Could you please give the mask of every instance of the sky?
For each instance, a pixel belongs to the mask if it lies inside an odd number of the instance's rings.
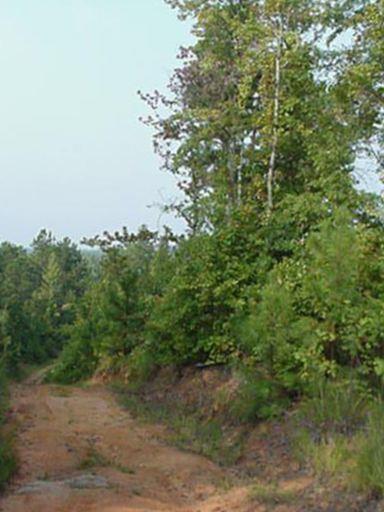
[[[139,117],[147,115],[148,109],[138,96],[137,91],[151,92],[155,89],[164,90],[177,62],[176,58],[178,47],[191,41],[188,24],[177,19],[176,13],[161,0],[0,0],[0,239],[28,245],[41,228],[52,230],[57,237],[68,236],[76,241],[103,231],[118,229],[125,225],[133,231],[144,223],[157,229],[166,223],[179,231],[182,225],[151,205],[161,203],[177,194],[173,178],[160,169],[160,161],[152,150],[151,130],[139,121]]]

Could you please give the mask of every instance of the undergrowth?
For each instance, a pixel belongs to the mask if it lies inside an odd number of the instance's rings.
[[[146,422],[159,422],[165,425],[168,430],[167,440],[173,445],[179,448],[203,455],[223,466],[230,466],[236,463],[243,453],[244,437],[242,431],[228,440],[225,435],[224,428],[218,420],[203,418],[196,413],[174,403],[164,404],[146,401],[137,393],[127,389],[125,385],[119,386],[115,384],[112,389],[118,394],[119,402],[129,410],[134,417]]]
[[[2,490],[9,479],[16,469],[16,461],[13,450],[11,435],[5,431],[5,415],[8,404],[7,381],[3,370],[0,366],[0,490]]]
[[[250,497],[262,503],[267,506],[269,505],[274,506],[284,505],[288,505],[294,501],[296,497],[294,492],[288,490],[284,490],[280,488],[277,482],[268,483],[268,484],[261,482],[257,482],[251,487]]]
[[[382,498],[384,494],[384,405],[379,398],[370,397],[368,392],[361,387],[358,381],[351,379],[345,380],[323,382],[313,397],[304,401],[299,405],[293,425],[294,431],[293,437],[296,456],[305,465],[311,468],[320,479],[341,486],[347,490],[361,492],[372,498]]]

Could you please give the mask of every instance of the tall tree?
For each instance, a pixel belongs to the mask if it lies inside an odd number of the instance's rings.
[[[232,219],[239,210],[260,214],[270,211],[287,194],[319,190],[325,196],[328,182],[335,179],[348,189],[353,158],[352,149],[354,140],[340,113],[332,88],[324,76],[320,36],[324,30],[326,6],[316,0],[248,0],[240,2],[230,0],[202,1],[169,2],[184,16],[194,18],[195,45],[181,51],[182,67],[176,71],[170,85],[172,95],[169,99],[158,94],[146,97],[156,114],[148,120],[155,128],[155,147],[164,158],[164,166],[176,176],[186,199],[175,207],[187,221],[192,231],[216,227]],[[162,115],[164,108],[168,109],[169,115]]]

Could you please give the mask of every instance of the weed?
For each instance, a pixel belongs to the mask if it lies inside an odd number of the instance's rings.
[[[286,490],[280,489],[277,482],[269,483],[258,482],[252,486],[251,491],[251,498],[256,500],[261,503],[265,505],[286,505],[292,503],[295,497],[294,493]]]
[[[352,449],[353,443],[353,439],[340,434],[327,439],[323,439],[319,441],[314,441],[307,431],[302,430],[297,433],[295,440],[295,448],[296,454],[302,462],[311,466],[318,477],[331,477],[338,480],[347,480],[350,476],[352,470],[354,453]]]
[[[295,427],[294,442],[296,454],[301,461],[310,465],[317,476],[327,478],[340,483],[347,488],[355,488],[368,494],[377,497],[384,495],[384,408],[382,402],[375,402],[361,390],[355,382],[330,382],[322,385],[317,396],[302,403],[297,414]]]
[[[133,416],[146,422],[159,422],[164,424],[169,428],[170,432],[168,438],[169,442],[182,449],[188,450],[205,456],[224,466],[229,466],[235,463],[241,457],[243,450],[243,437],[242,432],[229,441],[225,439],[222,427],[218,421],[212,420],[205,420],[201,418],[195,413],[186,411],[186,409],[175,404],[167,405],[146,402],[137,395],[133,393],[125,394],[120,386],[119,391],[119,402],[130,411]]]
[[[133,475],[137,472],[133,469],[129,467],[123,465],[117,464],[114,467],[119,471],[122,473],[127,474]]]
[[[81,470],[87,470],[96,467],[107,467],[111,465],[110,461],[92,445],[88,449],[86,454],[83,460],[79,464],[78,468]]]
[[[369,414],[366,427],[359,437],[359,449],[356,460],[356,466],[354,474],[354,483],[359,489],[378,496],[384,496],[384,408],[382,402],[374,405]]]
[[[93,468],[100,467],[112,467],[124,474],[135,474],[135,470],[127,466],[117,463],[113,462],[108,459],[99,451],[96,448],[91,442],[85,456],[78,466],[78,469],[83,470],[89,470]]]
[[[168,423],[173,432],[170,438],[171,442],[180,448],[187,449],[205,456],[224,466],[228,466],[232,465],[238,460],[242,453],[243,446],[241,436],[238,436],[230,442],[226,442],[223,434],[223,430],[218,421],[212,420],[203,421],[196,416],[190,415],[180,415],[169,418]]]
[[[278,385],[272,381],[267,379],[251,368],[241,368],[238,372],[238,376],[240,383],[235,396],[229,407],[230,416],[237,422],[242,423],[252,423],[259,420],[265,420],[273,418],[282,414],[283,410],[288,406],[289,402],[282,392]]]
[[[370,400],[365,389],[362,389],[358,381],[352,380],[334,381],[324,381],[319,383],[313,397],[302,402],[297,417],[301,426],[310,431],[314,439],[319,441],[335,434],[341,434],[350,435],[359,430],[365,422],[367,411],[370,404]]]

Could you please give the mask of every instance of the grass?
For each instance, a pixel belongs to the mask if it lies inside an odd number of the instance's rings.
[[[291,491],[280,489],[277,482],[269,483],[258,482],[252,486],[250,494],[251,499],[253,499],[264,505],[271,506],[284,505],[288,505],[294,501],[297,497],[295,493]]]
[[[312,397],[303,401],[298,412],[298,419],[302,426],[305,426],[313,435],[319,439],[323,439],[334,434],[343,434],[348,436],[358,431],[364,425],[371,402],[371,398],[366,389],[362,388],[358,381],[349,378],[349,380],[333,381],[320,381]]]
[[[354,474],[354,482],[357,488],[374,496],[380,497],[384,496],[384,406],[381,402],[374,405],[370,411],[365,429],[358,437],[358,441],[359,449],[356,458],[356,466]]]
[[[314,440],[306,430],[300,429],[295,436],[294,443],[295,453],[300,462],[307,466],[310,466],[316,475],[322,479],[330,479],[334,482],[338,481],[347,482],[351,477],[354,465],[354,443],[352,438],[339,434],[332,437],[328,436],[326,439]]]
[[[81,461],[78,466],[78,470],[91,470],[96,468],[111,467],[117,470],[122,473],[131,475],[135,474],[135,470],[133,468],[114,462],[110,460],[101,453],[94,445],[90,445],[87,451],[85,457]]]
[[[133,416],[145,422],[154,423],[160,422],[168,427],[169,431],[167,438],[169,443],[179,448],[203,455],[223,466],[231,466],[239,459],[243,452],[243,435],[240,433],[227,440],[220,422],[212,419],[207,420],[202,418],[197,414],[173,403],[168,405],[146,402],[138,395],[132,392],[128,392],[122,385],[114,388],[117,393],[121,404],[130,411]]]
[[[79,464],[78,468],[81,470],[88,470],[97,467],[108,467],[112,465],[110,461],[92,445],[88,449],[86,454],[83,460]]]
[[[116,463],[115,468],[122,473],[132,475],[136,474],[136,472],[133,468],[126,466],[118,464],[117,465]]]
[[[172,417],[169,423],[172,430],[170,438],[171,443],[180,448],[189,450],[207,457],[223,466],[231,466],[239,459],[243,451],[243,444],[241,434],[230,441],[226,441],[222,427],[218,421],[212,420],[204,421],[193,415],[186,415],[180,414]]]
[[[311,468],[319,478],[340,486],[347,490],[360,492],[369,497],[384,498],[384,405],[382,401],[364,393],[355,382],[330,382],[323,386],[318,394],[302,403],[296,416],[293,439],[296,454],[300,461]]]
[[[302,401],[293,415],[292,432],[292,448],[298,459],[308,468],[325,484],[341,491],[362,492],[367,499],[384,497],[384,404],[376,400],[354,380],[323,382],[312,396]],[[201,454],[224,466],[231,466],[239,460],[244,450],[244,429],[238,429],[238,433],[231,440],[220,422],[220,418],[207,420],[197,413],[177,403],[158,403],[146,401],[140,393],[120,383],[115,389],[123,406],[130,410],[133,416],[145,422],[160,422],[168,427],[167,439],[172,444],[180,448]],[[253,488],[252,495],[260,501],[270,506],[291,502],[291,493],[281,489],[275,484],[266,484],[258,482]],[[259,402],[259,396],[253,393],[254,383],[250,383],[251,392],[243,392],[235,404],[234,409],[245,402],[245,398],[251,396],[250,409],[254,410],[254,400]],[[247,407],[245,416],[249,419]]]

